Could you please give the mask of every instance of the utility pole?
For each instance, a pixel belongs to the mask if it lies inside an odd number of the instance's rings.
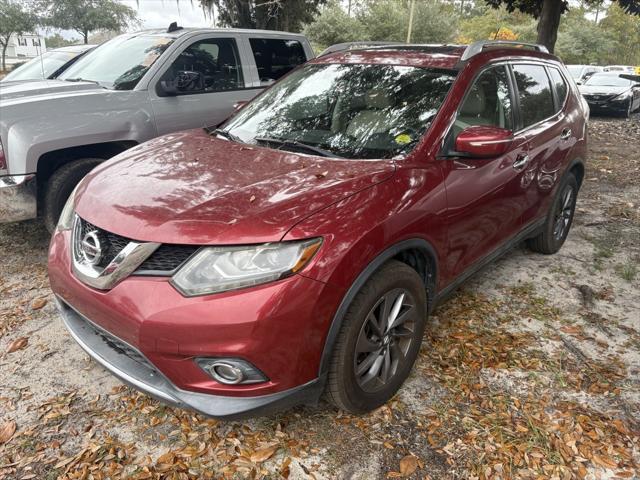
[[[415,6],[415,1],[417,0],[410,0],[410,6],[409,21],[406,44],[407,43],[411,43],[411,39],[413,23],[414,14]]]

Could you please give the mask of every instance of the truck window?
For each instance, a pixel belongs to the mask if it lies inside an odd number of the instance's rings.
[[[294,68],[307,60],[302,44],[299,41],[293,40],[258,38],[251,38],[250,43],[252,51],[258,71],[261,84],[267,85],[277,80]]]
[[[244,87],[241,64],[235,40],[228,38],[216,38],[196,41],[182,51],[163,75],[161,80],[174,80],[180,72],[190,71],[199,73],[203,79],[204,89],[201,93],[239,89]]]

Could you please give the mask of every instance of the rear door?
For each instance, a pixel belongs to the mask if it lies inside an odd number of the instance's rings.
[[[525,138],[516,135],[510,149],[506,154],[493,158],[465,158],[448,156],[442,163],[447,195],[447,216],[449,243],[446,271],[451,272],[451,278],[457,277],[470,266],[496,249],[519,231],[524,207],[524,195],[522,184],[524,172],[519,166],[527,155]],[[447,139],[445,148],[452,150],[457,135],[467,127],[480,125],[501,127],[513,131],[515,127],[514,97],[510,74],[506,63],[488,67],[479,74],[466,94]]]
[[[264,34],[244,34],[246,53],[252,60],[249,65],[250,73],[249,81],[251,86],[263,88],[269,86],[295,68],[313,57],[313,53],[307,41],[302,37],[292,35],[288,36]]]
[[[261,90],[253,86],[246,79],[251,76],[252,59],[242,55],[237,35],[221,34],[203,34],[192,37],[173,52],[170,58],[164,67],[149,84],[149,93],[156,120],[157,131],[159,135],[175,131],[215,125],[223,121],[232,113],[237,102],[250,100]],[[175,95],[166,95],[160,87],[161,81],[172,81],[177,78],[178,73],[187,71],[198,72],[203,79],[204,89],[192,92],[179,92]]]
[[[570,100],[568,94],[569,90],[568,83],[558,68],[538,63],[515,63],[511,67],[517,94],[516,99],[518,110],[518,135],[524,138],[527,146],[528,160],[524,166],[521,179],[521,187],[524,192],[524,208],[521,222],[526,226],[544,217],[549,207],[553,191],[560,179],[571,148],[576,142],[578,132],[572,131],[572,124],[575,120],[576,110],[575,106],[567,105]]]

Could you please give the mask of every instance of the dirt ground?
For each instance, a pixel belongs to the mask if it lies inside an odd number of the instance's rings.
[[[592,119],[590,127],[591,155],[573,229],[563,249],[553,257],[533,254],[522,245],[477,275],[434,313],[413,375],[392,402],[367,416],[350,416],[321,403],[317,408],[301,407],[275,416],[243,422],[219,422],[165,406],[125,387],[88,358],[71,339],[56,316],[46,274],[47,233],[38,221],[0,226],[0,479],[111,478],[156,478],[179,479],[214,478],[376,479],[400,477],[427,479],[487,478],[586,479],[640,478],[640,115],[631,120]]]

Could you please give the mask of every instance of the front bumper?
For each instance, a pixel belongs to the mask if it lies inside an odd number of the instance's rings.
[[[252,397],[234,397],[206,394],[182,390],[177,387],[153,366],[140,351],[91,322],[57,297],[56,302],[63,321],[76,342],[97,362],[125,383],[151,396],[164,403],[183,408],[187,408],[208,416],[224,419],[235,419],[249,416],[264,415],[300,404],[316,403],[322,391],[324,383],[320,378],[282,392]]]
[[[36,178],[35,174],[26,175],[4,176],[0,177],[0,223],[19,221],[35,218],[37,213]]]

